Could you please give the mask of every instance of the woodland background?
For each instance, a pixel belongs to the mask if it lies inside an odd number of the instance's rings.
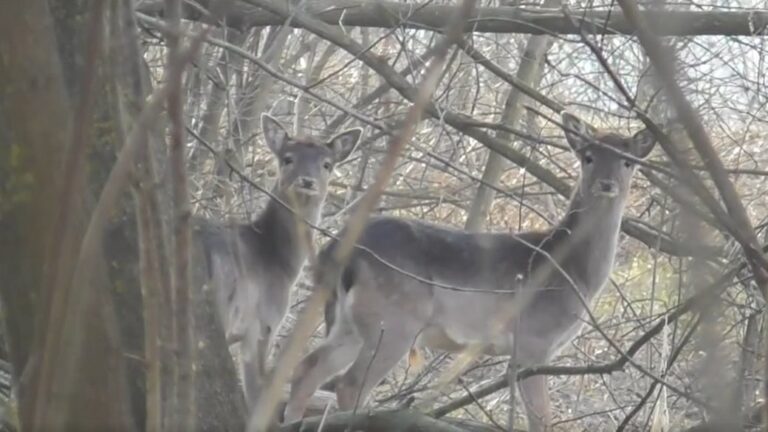
[[[255,218],[277,169],[260,137],[259,114],[269,112],[299,133],[327,137],[348,126],[365,127],[364,139],[354,157],[337,169],[320,225],[337,233],[370,187],[383,161],[401,143],[406,145],[373,212],[412,217],[474,230],[512,231],[546,227],[561,216],[579,169],[555,121],[565,106],[597,127],[628,133],[654,123],[667,138],[636,176],[612,282],[593,308],[601,328],[624,352],[618,352],[589,324],[555,362],[536,371],[548,375],[559,430],[733,430],[762,422],[767,370],[765,296],[768,292],[768,185],[768,78],[768,4],[764,0],[648,1],[640,3],[645,34],[625,12],[636,6],[635,0],[526,3],[518,1],[482,0],[458,22],[460,37],[441,36],[459,9],[454,1],[280,0],[207,1],[113,0],[8,0],[0,5],[0,289],[2,304],[3,427],[8,430],[186,430],[180,424],[203,430],[243,430],[245,426],[237,379],[204,293],[192,287],[197,267],[187,239],[191,214],[229,222]],[[403,363],[376,391],[374,409],[390,409],[359,425],[361,430],[394,430],[405,423],[437,418],[426,430],[498,430],[507,426],[506,358],[481,358],[422,413],[406,409],[450,365],[451,355],[427,351],[425,364],[416,371]],[[302,279],[281,335],[288,336],[311,288]],[[419,98],[431,63],[445,56],[429,99]],[[324,431],[345,429],[330,419]],[[659,39],[670,49],[657,50]]]

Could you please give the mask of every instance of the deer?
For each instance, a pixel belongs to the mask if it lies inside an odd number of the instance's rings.
[[[207,223],[199,227],[210,284],[214,289],[215,308],[229,346],[240,342],[241,372],[246,402],[250,407],[254,404],[267,375],[266,364],[274,337],[288,310],[291,291],[308,256],[312,232],[304,223],[316,225],[319,221],[334,167],[347,159],[356,147],[362,134],[362,129],[356,128],[339,133],[326,142],[315,137],[292,137],[276,119],[265,113],[260,118],[265,143],[278,163],[278,176],[265,208],[253,221],[243,224],[222,225]]]
[[[514,365],[531,366],[544,364],[578,333],[589,305],[599,294],[612,272],[622,218],[637,162],[646,158],[657,143],[651,131],[645,128],[631,136],[598,130],[566,110],[560,113],[567,143],[580,162],[580,177],[575,186],[565,216],[550,229],[515,233],[463,231],[418,220],[384,216],[370,218],[346,264],[337,264],[332,256],[338,240],[330,240],[318,254],[318,268],[336,275],[315,289],[329,289],[332,294],[326,306],[327,336],[321,344],[302,359],[291,380],[290,395],[283,415],[286,423],[301,420],[308,400],[321,385],[333,380],[339,410],[348,411],[364,403],[369,393],[410,350],[422,347],[457,353],[471,346],[480,346],[482,354],[514,356]],[[553,422],[546,378],[540,375],[522,379],[518,384],[531,431],[546,431]],[[503,315],[519,302],[515,317]]]

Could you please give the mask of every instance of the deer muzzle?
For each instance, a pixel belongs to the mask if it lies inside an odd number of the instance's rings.
[[[309,196],[313,196],[318,194],[319,192],[317,187],[317,183],[314,179],[306,177],[299,177],[293,184],[293,189],[296,193]]]
[[[615,181],[609,180],[599,180],[592,186],[592,193],[596,196],[610,198],[615,198],[618,194],[618,185]]]

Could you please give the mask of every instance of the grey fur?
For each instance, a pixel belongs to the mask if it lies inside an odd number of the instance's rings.
[[[334,165],[346,159],[354,149],[361,135],[361,129],[347,130],[325,143],[313,138],[292,138],[276,120],[266,114],[261,117],[266,143],[280,163],[279,177],[272,192],[276,199],[270,199],[262,213],[251,223],[225,226],[205,221],[198,222],[210,280],[215,290],[217,311],[229,343],[241,342],[242,368],[246,398],[250,406],[254,402],[266,373],[266,362],[273,338],[287,311],[291,289],[298,277],[308,253],[300,236],[301,219],[317,224]],[[291,211],[277,201],[293,206]]]
[[[342,270],[333,302],[327,309],[327,320],[333,322],[327,339],[303,360],[295,372],[284,420],[299,420],[308,400],[321,383],[344,371],[335,383],[340,410],[352,409],[359,392],[361,402],[414,344],[458,353],[470,344],[481,343],[488,355],[515,355],[518,365],[544,364],[578,332],[585,310],[584,299],[588,302],[596,297],[611,274],[621,219],[635,166],[614,152],[593,143],[597,142],[642,159],[647,156],[655,143],[645,131],[630,137],[601,133],[569,113],[562,113],[568,142],[581,161],[581,175],[565,217],[549,230],[518,233],[471,233],[418,221],[386,217],[375,218],[367,225],[349,262]],[[520,382],[531,430],[540,432],[552,421],[545,377],[539,375]],[[319,266],[330,266],[333,241],[320,253]],[[504,316],[517,301],[522,305],[514,319],[494,320]],[[448,285],[457,289],[435,286]]]

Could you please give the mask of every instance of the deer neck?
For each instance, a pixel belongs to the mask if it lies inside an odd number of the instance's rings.
[[[259,217],[252,223],[254,230],[259,236],[260,251],[271,256],[271,261],[277,265],[287,276],[296,277],[308,255],[306,242],[311,241],[312,228],[305,225],[304,220],[314,225],[318,224],[322,200],[316,197],[311,200],[300,197],[296,203],[296,208],[287,208],[275,199],[270,199],[266,207]],[[290,207],[292,202],[290,197],[274,189],[273,195]]]
[[[556,242],[556,247],[562,244],[566,251],[561,262],[568,268],[571,276],[580,281],[585,295],[590,296],[597,292],[604,284],[609,276],[612,269],[619,236],[622,215],[625,204],[625,197],[606,198],[586,197],[577,189],[573,196],[565,216],[555,229],[559,234],[561,242]]]

